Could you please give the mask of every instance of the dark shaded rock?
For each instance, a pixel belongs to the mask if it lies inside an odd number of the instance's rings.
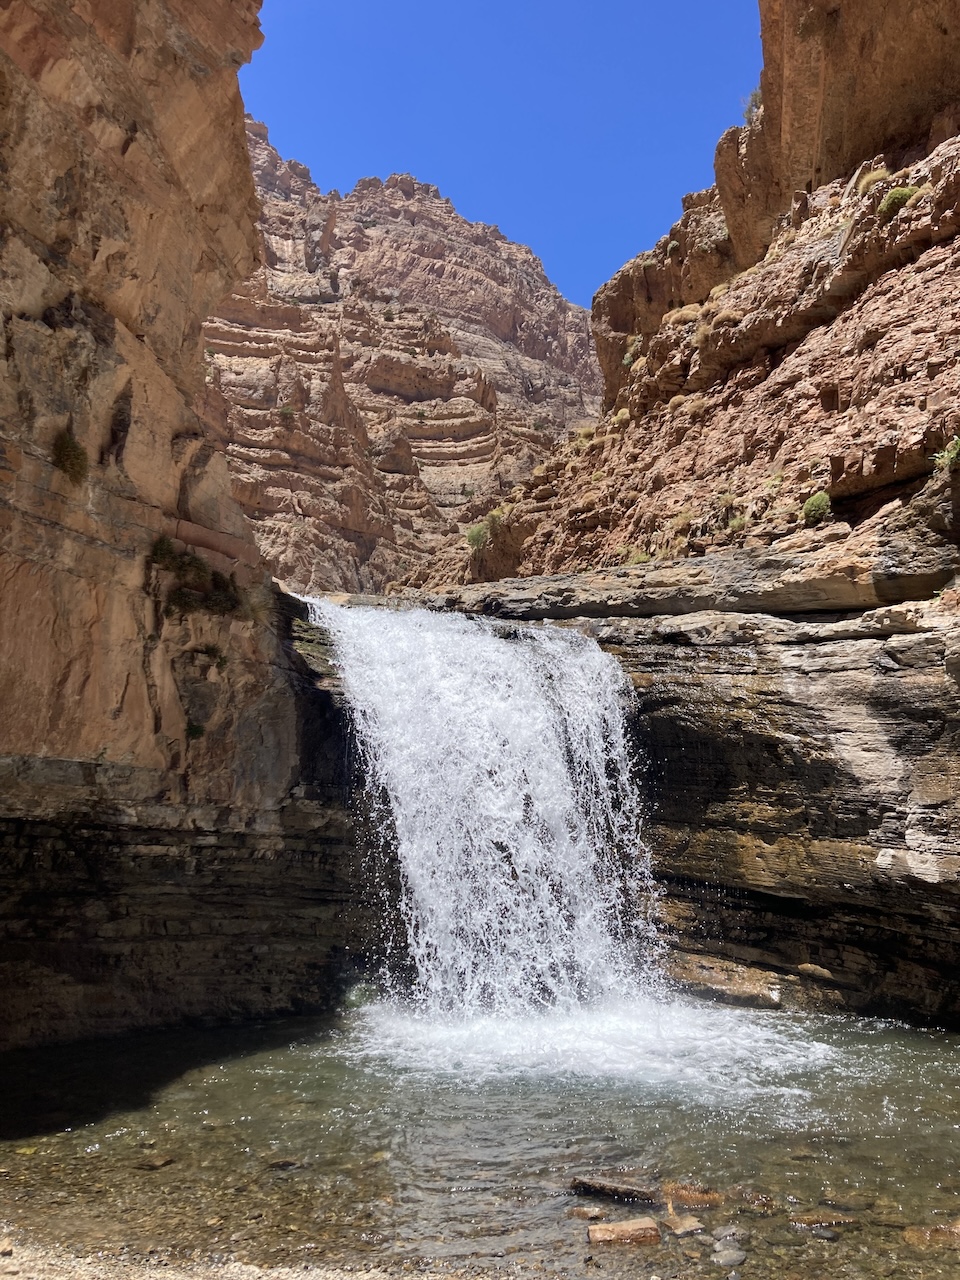
[[[657,1203],[662,1202],[662,1193],[658,1184],[645,1169],[638,1170],[609,1170],[578,1176],[571,1181],[570,1187],[575,1194],[601,1196],[618,1200]]]

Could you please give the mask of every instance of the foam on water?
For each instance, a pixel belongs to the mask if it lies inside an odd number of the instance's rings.
[[[617,663],[586,636],[556,628],[517,628],[505,639],[493,624],[454,615],[342,608],[315,601],[314,618],[332,633],[372,792],[386,797],[382,828],[392,828],[401,872],[401,909],[416,977],[414,999],[421,1011],[448,1018],[490,1013],[512,1017],[542,1008],[571,1010],[598,999],[635,993],[641,962],[655,940],[644,924],[651,883],[624,723],[625,679]]]
[[[810,1078],[828,1068],[835,1054],[803,1021],[708,1005],[671,995],[659,974],[649,857],[641,837],[641,807],[624,719],[630,691],[617,661],[580,633],[550,626],[511,628],[455,615],[351,608],[311,601],[313,621],[331,633],[357,730],[374,812],[400,866],[401,911],[414,970],[413,991],[387,979],[391,996],[361,1010],[345,1053],[370,1065],[475,1083],[510,1076],[623,1080],[679,1100],[739,1105],[760,1095],[805,1097]]]
[[[666,1091],[677,1101],[685,1096],[720,1107],[771,1092],[795,1092],[806,1097],[810,1080],[834,1062],[837,1050],[816,1035],[807,1020],[775,1017],[746,1010],[702,1004],[681,998],[637,997],[630,999],[615,998],[574,1009],[535,1012],[509,1017],[490,1015],[448,1021],[415,1013],[401,1005],[381,1001],[364,1009],[355,1032],[352,1053],[373,1063],[379,1058],[394,1068],[435,1077],[446,1075],[475,1082],[501,1077],[559,1077],[628,1082],[645,1090]]]

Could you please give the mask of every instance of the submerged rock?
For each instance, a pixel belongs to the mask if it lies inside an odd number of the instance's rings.
[[[649,1203],[662,1203],[664,1198],[659,1186],[646,1169],[632,1169],[599,1171],[576,1177],[571,1181],[570,1188],[577,1195],[597,1195],[625,1201],[639,1201]]]
[[[591,1243],[615,1242],[624,1243],[659,1244],[661,1237],[656,1221],[650,1217],[640,1217],[619,1222],[598,1224],[588,1228],[588,1238]]]
[[[723,1203],[724,1197],[721,1192],[698,1183],[681,1183],[669,1181],[663,1183],[662,1193],[666,1202],[671,1205],[676,1204],[688,1208],[697,1208],[701,1209],[715,1207]]]
[[[801,1228],[821,1228],[839,1226],[852,1226],[858,1224],[858,1218],[827,1208],[821,1208],[814,1212],[801,1214],[791,1214],[790,1219],[792,1225]]]
[[[675,1236],[680,1237],[696,1234],[705,1231],[704,1224],[692,1215],[675,1215],[671,1214],[661,1220],[661,1224],[665,1227]]]
[[[715,1265],[723,1267],[734,1267],[739,1265],[745,1261],[747,1256],[744,1250],[734,1247],[726,1245],[712,1254],[711,1260]]]
[[[960,1219],[952,1223],[933,1227],[909,1227],[904,1230],[903,1237],[906,1244],[916,1248],[943,1248],[960,1249]]]

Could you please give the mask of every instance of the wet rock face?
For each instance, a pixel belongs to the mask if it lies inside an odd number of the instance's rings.
[[[250,155],[263,210],[260,225],[263,267],[205,326],[208,383],[203,405],[206,422],[229,456],[234,495],[250,519],[266,560],[278,577],[302,590],[379,590],[392,581],[424,582],[468,576],[473,570],[463,532],[495,507],[547,456],[557,438],[593,417],[598,407],[599,378],[586,313],[561,298],[530,251],[506,240],[496,228],[467,222],[435,188],[404,175],[364,180],[347,196],[321,194],[302,165],[284,162],[269,144],[264,126],[247,120]]]
[[[601,573],[478,585],[435,600],[436,604],[512,619],[558,618],[586,629],[620,658],[636,689],[634,731],[643,762],[655,872],[664,885],[663,918],[676,953],[671,971],[699,990],[736,1003],[878,1012],[960,1024],[960,898],[960,807],[958,648],[960,617],[953,589],[936,601],[877,606],[844,594],[855,581],[844,573],[814,582],[784,563],[769,563],[774,617],[751,586],[751,556],[740,555]]]

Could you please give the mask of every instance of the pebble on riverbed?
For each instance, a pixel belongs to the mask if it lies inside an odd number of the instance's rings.
[[[678,1237],[683,1237],[705,1231],[704,1225],[694,1215],[675,1215],[671,1214],[661,1220],[662,1225],[674,1235]]]
[[[715,1265],[727,1268],[733,1268],[743,1263],[747,1256],[743,1250],[725,1245],[713,1253],[711,1260]]]
[[[712,1235],[713,1239],[719,1242],[724,1241],[734,1241],[741,1244],[747,1242],[750,1238],[750,1232],[746,1229],[736,1224],[729,1224],[713,1229]]]

